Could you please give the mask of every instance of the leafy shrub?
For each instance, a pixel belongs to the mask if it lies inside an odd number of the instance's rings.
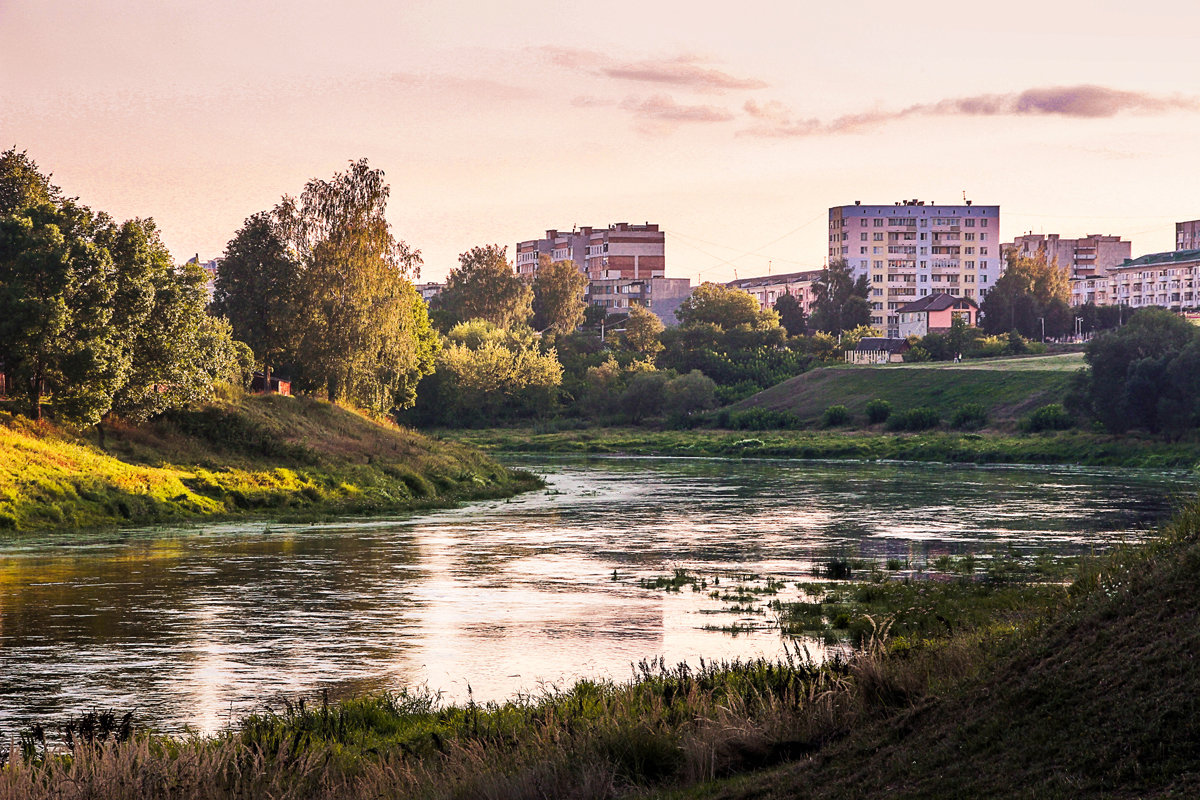
[[[1021,427],[1024,431],[1035,432],[1050,430],[1065,430],[1074,426],[1074,419],[1061,404],[1055,403],[1044,406],[1036,410],[1022,420]]]
[[[937,410],[929,407],[917,407],[894,415],[889,418],[887,426],[889,430],[920,431],[936,427],[941,423],[940,415]]]
[[[737,430],[755,430],[792,429],[801,427],[801,419],[792,412],[755,407],[743,411],[731,412],[728,416],[727,427]]]
[[[951,418],[952,427],[969,430],[973,430],[983,427],[987,421],[987,413],[985,407],[978,403],[966,403],[956,409]]]
[[[834,427],[847,425],[851,420],[851,415],[846,406],[838,404],[827,407],[823,415],[822,420],[824,427]]]
[[[877,398],[869,402],[866,406],[866,412],[869,424],[878,424],[886,421],[890,415],[892,410],[891,402]]]

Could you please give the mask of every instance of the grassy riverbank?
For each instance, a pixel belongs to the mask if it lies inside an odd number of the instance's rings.
[[[896,434],[877,431],[730,431],[716,430],[660,431],[642,428],[613,428],[539,432],[533,429],[504,428],[500,429],[443,431],[441,435],[494,452],[569,454],[606,454],[751,458],[847,459],[877,460],[883,459],[963,463],[1062,464],[1192,469],[1200,465],[1200,442],[1168,442],[1148,436],[1118,436],[1072,431],[1035,434],[976,433],[941,431],[913,434]]]
[[[452,503],[464,499],[503,496],[537,485],[534,478],[505,469],[470,446],[438,441],[332,404],[278,396],[245,396],[194,410],[175,412],[142,426],[110,425],[86,437],[53,425],[0,414],[0,528],[14,530],[142,524],[214,516],[270,515],[286,516],[384,512]]]
[[[590,682],[501,705],[441,707],[427,694],[384,696],[333,704],[291,705],[248,719],[227,733],[208,738],[136,735],[126,742],[89,743],[76,727],[74,752],[46,753],[38,737],[26,737],[0,776],[0,798],[52,798],[66,794],[98,798],[214,798],[253,797],[605,798],[665,792],[673,798],[736,798],[1193,796],[1200,787],[1200,672],[1193,667],[1200,643],[1200,508],[1192,507],[1155,544],[1080,563],[1073,583],[1017,582],[959,563],[944,565],[960,579],[886,586],[869,600],[873,622],[860,650],[819,667],[801,658],[778,664],[707,665],[697,670],[643,663],[637,680],[621,685]]]

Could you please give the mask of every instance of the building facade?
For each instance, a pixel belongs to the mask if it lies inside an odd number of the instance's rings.
[[[619,279],[649,279],[665,277],[665,235],[656,224],[637,225],[623,222],[603,228],[582,227],[568,232],[548,229],[544,238],[519,242],[516,247],[515,263],[517,274],[531,278],[536,275],[539,256],[546,253],[553,262],[571,260],[592,280]]]
[[[1004,253],[1011,249],[1021,256],[1032,257],[1044,251],[1048,263],[1056,263],[1061,267],[1069,268],[1071,279],[1107,275],[1110,270],[1118,266],[1131,257],[1131,242],[1122,240],[1120,236],[1092,234],[1078,239],[1063,238],[1058,234],[1036,234],[1030,233],[1018,237],[1003,246]]]
[[[589,304],[604,307],[609,314],[627,314],[631,305],[642,305],[654,313],[667,326],[678,324],[674,312],[691,293],[691,283],[689,278],[660,278],[608,278],[589,281],[585,299]]]
[[[776,300],[784,294],[790,294],[795,297],[806,314],[811,312],[814,300],[813,285],[820,278],[821,270],[808,271],[734,280],[725,284],[729,287],[745,291],[757,299],[762,310],[774,307]]]
[[[939,292],[980,302],[1003,271],[1001,251],[999,206],[962,205],[945,207],[917,200],[908,200],[890,205],[849,205],[829,208],[828,251],[829,261],[846,260],[855,278],[865,274],[870,282],[871,324],[895,338],[900,336],[898,307]]]
[[[978,306],[972,299],[965,297],[958,297],[943,293],[925,297],[899,307],[899,337],[917,336],[922,337],[932,332],[945,332],[951,329],[954,319],[961,318],[970,327],[976,326],[978,318]]]
[[[1134,308],[1158,306],[1177,311],[1200,308],[1200,250],[1195,248],[1147,255],[1126,261],[1123,265],[1111,271],[1108,277],[1108,305],[1126,305]]]
[[[1200,249],[1200,220],[1192,220],[1176,223],[1176,250],[1183,250]]]

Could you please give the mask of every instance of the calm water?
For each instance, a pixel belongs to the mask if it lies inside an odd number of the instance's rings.
[[[586,676],[629,677],[631,662],[662,655],[669,662],[779,654],[781,641],[762,616],[742,620],[759,628],[736,636],[709,629],[740,621],[702,593],[644,590],[637,582],[683,567],[733,583],[735,571],[806,580],[814,563],[835,555],[907,559],[916,565],[948,553],[1009,551],[1076,553],[1144,536],[1194,484],[1185,475],[1134,471],[990,469],[903,464],[887,465],[658,459],[540,460],[520,463],[548,477],[552,489],[514,499],[403,518],[314,525],[221,524],[195,528],[135,530],[80,539],[63,535],[0,544],[0,734],[7,735],[28,722],[98,708],[132,709],[160,730],[212,730],[278,696],[329,690],[334,697],[423,684],[452,698],[497,699]]]

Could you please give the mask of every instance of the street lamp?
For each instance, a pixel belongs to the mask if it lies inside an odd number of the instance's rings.
[[[1039,320],[1041,324],[1041,340],[1044,344],[1045,340],[1045,332],[1044,317],[1040,317]]]
[[[1082,324],[1083,318],[1079,316],[1075,317],[1076,337],[1077,341],[1082,338]]]

